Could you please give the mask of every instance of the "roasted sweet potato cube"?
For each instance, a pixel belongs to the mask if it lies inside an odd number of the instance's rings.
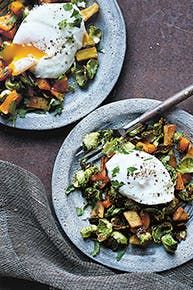
[[[176,131],[176,125],[174,124],[168,124],[164,126],[164,145],[172,145],[173,141],[173,138]]]
[[[177,190],[183,190],[185,188],[183,179],[181,173],[177,172],[176,183],[176,187],[175,185],[176,189]]]
[[[189,218],[188,213],[183,209],[185,208],[180,207],[174,212],[173,216],[173,220],[176,221],[181,221],[179,222],[183,221],[187,221]]]
[[[136,235],[132,235],[129,239],[129,244],[136,245],[140,245],[141,244],[139,239]]]
[[[28,102],[26,106],[29,108],[32,108],[42,110],[48,110],[48,105],[49,101],[48,100],[41,97],[39,97],[33,96],[35,97],[31,97]]]
[[[188,150],[189,144],[190,144],[190,140],[184,137],[181,137],[179,140],[178,149],[179,151],[184,152],[187,150]]]
[[[147,212],[143,212],[141,213],[140,214],[140,215],[142,223],[144,229],[148,229],[150,225],[151,220],[150,222],[150,217],[148,213]]]
[[[124,215],[131,228],[134,228],[142,226],[142,221],[140,217],[136,211],[127,211],[123,213],[125,214]]]
[[[176,157],[173,153],[173,155],[170,155],[170,158],[168,164],[174,168],[176,168],[177,164]]]

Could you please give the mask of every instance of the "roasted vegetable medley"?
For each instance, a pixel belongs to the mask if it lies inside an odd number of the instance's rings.
[[[92,255],[95,256],[100,252],[100,245],[106,247],[118,252],[117,260],[120,260],[127,248],[131,245],[145,248],[148,244],[153,243],[162,245],[167,252],[172,253],[176,251],[178,245],[181,241],[186,239],[187,233],[187,223],[189,219],[189,215],[185,208],[187,204],[193,200],[193,145],[188,137],[182,132],[178,131],[176,125],[167,123],[163,118],[156,122],[149,123],[131,132],[128,132],[126,136],[118,138],[114,136],[113,130],[106,130],[90,133],[85,136],[83,142],[83,147],[85,151],[90,151],[102,145],[104,155],[100,161],[100,166],[88,163],[84,158],[80,163],[81,169],[75,173],[70,186],[66,190],[67,195],[76,190],[80,190],[85,201],[85,205],[81,208],[76,208],[77,215],[82,216],[86,207],[91,206],[91,211],[89,221],[90,225],[83,228],[80,233],[83,238],[93,240],[95,245]],[[156,158],[167,171],[172,181],[173,191],[173,199],[166,203],[156,204],[157,195],[155,198],[154,204],[151,199],[145,204],[140,202],[136,202],[137,198],[134,194],[132,199],[121,193],[124,183],[117,179],[123,165],[117,166],[110,172],[107,169],[107,163],[118,154],[124,154],[126,159],[133,153],[137,155],[149,153],[149,158],[142,162],[148,162],[150,167],[152,162],[151,157]],[[131,166],[126,169],[128,173],[127,177],[135,183],[141,180],[136,168]],[[150,191],[153,184],[148,184],[147,188],[143,187],[145,183],[142,184],[141,190]],[[161,175],[155,177],[158,183]],[[140,167],[142,173],[144,169]],[[160,191],[160,195],[165,194]]]
[[[99,64],[98,59],[99,46],[102,34],[101,29],[91,24],[91,17],[99,12],[99,6],[96,2],[89,6],[85,0],[58,1],[44,0],[40,1],[10,0],[0,2],[0,114],[9,121],[15,121],[17,116],[24,117],[27,113],[32,111],[38,113],[52,112],[56,115],[61,114],[66,93],[74,91],[77,87],[84,88],[93,80],[97,72]],[[56,20],[59,14],[58,10],[68,16],[60,21]],[[49,8],[42,9],[45,3],[55,3],[49,4]],[[47,10],[53,18],[45,17]],[[44,22],[40,22],[41,15],[44,15]],[[66,68],[65,72],[61,74],[62,67]],[[42,28],[42,33],[37,32]],[[27,39],[30,43],[26,43]],[[59,36],[62,35],[63,39]]]

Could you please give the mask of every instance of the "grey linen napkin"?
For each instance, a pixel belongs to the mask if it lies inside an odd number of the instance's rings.
[[[164,288],[171,289],[193,289],[193,261],[176,269],[159,274],[153,273],[122,273],[118,274],[111,270],[90,260],[85,259],[85,257],[71,246],[69,242],[60,232],[51,211],[44,187],[38,178],[30,173],[18,167],[7,162],[0,161],[0,275],[13,277],[40,282],[55,288],[72,290],[77,289],[141,289],[157,289],[163,290]]]

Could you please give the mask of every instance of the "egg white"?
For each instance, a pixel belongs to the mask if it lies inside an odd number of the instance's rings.
[[[14,38],[13,43],[18,44],[31,44],[47,54],[45,56],[38,60],[33,68],[33,71],[36,77],[45,78],[57,78],[68,70],[72,65],[74,61],[76,52],[82,47],[82,43],[85,32],[85,28],[84,21],[81,22],[80,27],[72,27],[68,26],[64,29],[60,29],[59,23],[65,19],[69,22],[72,22],[74,18],[71,18],[72,11],[67,11],[63,8],[64,4],[57,3],[53,4],[46,4],[38,6],[32,9],[28,15],[21,24]],[[69,37],[73,37],[73,43],[69,41]],[[73,5],[73,9],[79,10],[76,5]]]
[[[121,154],[117,153],[106,163],[106,167],[110,178],[112,180],[125,183],[120,187],[119,191],[121,194],[139,203],[149,205],[163,204],[169,202],[174,199],[174,185],[171,178],[169,173],[162,163],[154,156],[142,151],[136,151],[136,150],[128,154]],[[119,171],[115,175],[115,171]]]

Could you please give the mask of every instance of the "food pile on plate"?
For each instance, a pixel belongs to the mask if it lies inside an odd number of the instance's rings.
[[[66,192],[68,194],[74,191],[81,191],[85,203],[82,208],[76,208],[77,216],[84,216],[86,207],[91,207],[91,211],[89,219],[90,225],[83,228],[80,233],[84,239],[92,239],[95,243],[95,247],[92,254],[95,256],[99,253],[101,245],[118,252],[118,259],[120,259],[130,244],[135,246],[146,247],[151,243],[162,245],[167,252],[174,253],[178,245],[181,241],[186,239],[187,233],[187,223],[189,219],[189,215],[186,209],[188,203],[193,200],[193,145],[188,137],[182,132],[177,131],[176,125],[168,123],[163,118],[156,122],[152,122],[137,128],[137,129],[127,133],[125,137],[116,137],[113,130],[104,130],[89,133],[84,137],[82,145],[86,153],[102,146],[103,156],[100,161],[100,166],[83,159],[80,162],[81,169],[75,173],[71,183]]]
[[[27,1],[20,0],[16,1],[5,1],[0,4],[0,11],[2,11],[0,17],[0,80],[0,114],[12,120],[16,119],[17,115],[23,118],[28,111],[40,112],[54,112],[55,115],[62,113],[64,97],[66,93],[74,90],[78,87],[84,88],[95,76],[99,67],[98,57],[99,45],[101,38],[101,30],[90,23],[91,17],[99,12],[99,5],[95,3],[88,7],[85,0],[73,0],[70,2],[60,1],[60,3],[49,3],[59,1]]]

